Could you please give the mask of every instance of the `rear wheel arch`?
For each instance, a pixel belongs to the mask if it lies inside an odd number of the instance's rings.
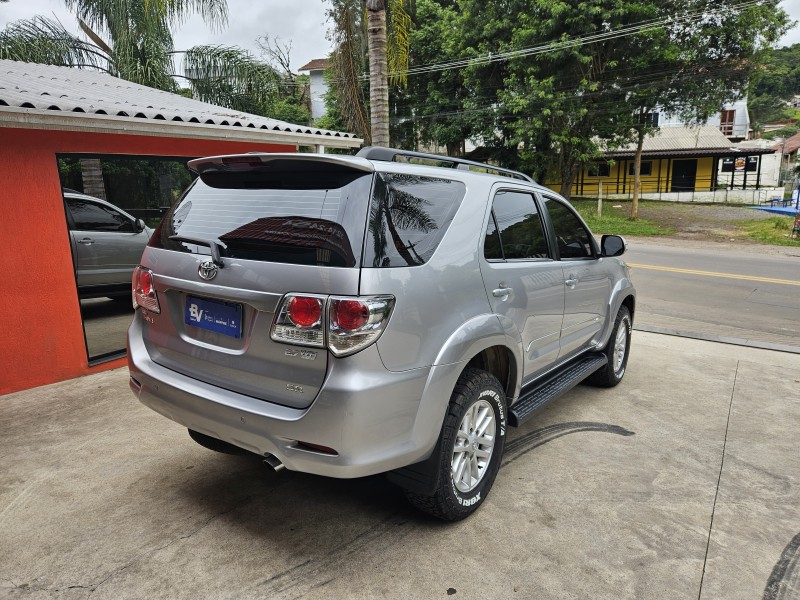
[[[495,345],[484,349],[469,360],[464,370],[471,368],[479,369],[495,376],[505,391],[506,397],[510,399],[516,397],[517,386],[519,375],[518,367],[513,352],[507,346]]]

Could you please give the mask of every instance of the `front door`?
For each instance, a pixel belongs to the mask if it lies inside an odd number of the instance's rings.
[[[564,278],[561,264],[550,253],[539,206],[530,191],[501,190],[496,193],[485,236],[481,270],[489,301],[495,313],[508,322],[520,335],[524,353],[523,384],[549,368],[557,360],[560,346],[559,341],[564,308]]]
[[[675,160],[672,164],[672,175],[671,192],[683,192],[695,190],[697,167],[697,159],[690,159],[688,160]]]

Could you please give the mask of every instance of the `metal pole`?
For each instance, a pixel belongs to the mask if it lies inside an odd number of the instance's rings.
[[[598,184],[598,194],[597,209],[597,213],[598,219],[602,218],[602,205],[603,201],[602,192],[602,180]]]

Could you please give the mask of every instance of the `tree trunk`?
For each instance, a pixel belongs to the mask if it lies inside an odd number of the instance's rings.
[[[104,183],[101,163],[100,159],[80,159],[83,185],[83,193],[106,200],[107,198]]]
[[[389,116],[386,25],[386,6],[384,0],[367,0],[368,36],[370,91],[370,115],[372,144],[376,146],[389,147]]]
[[[573,165],[568,168],[562,170],[562,181],[559,193],[566,199],[570,201],[573,183],[577,175],[578,167],[577,165]]]
[[[639,198],[641,191],[641,177],[640,173],[641,167],[641,159],[645,132],[642,126],[638,131],[638,135],[637,146],[634,163],[634,187],[633,191],[631,213],[630,217],[633,221],[638,219],[638,210]]]

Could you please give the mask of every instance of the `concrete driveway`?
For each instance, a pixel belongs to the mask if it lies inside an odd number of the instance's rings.
[[[182,428],[141,406],[128,390],[125,369],[0,397],[0,597],[17,598],[467,598],[682,598],[787,600],[800,597],[800,456],[797,443],[800,418],[800,356],[635,331],[628,373],[620,386],[609,391],[580,386],[520,430],[511,430],[504,464],[490,497],[476,515],[455,525],[436,522],[409,509],[399,492],[380,477],[343,482],[288,472],[272,474],[257,459],[218,455],[194,444]]]

